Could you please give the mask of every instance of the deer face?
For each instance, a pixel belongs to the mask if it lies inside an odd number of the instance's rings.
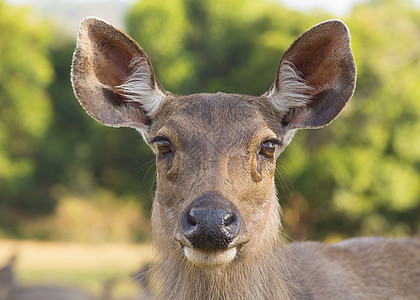
[[[186,257],[195,264],[209,266],[225,264],[235,258],[238,251],[246,243],[277,232],[278,220],[274,184],[274,174],[276,166],[276,157],[282,150],[286,141],[268,126],[263,115],[258,109],[259,97],[249,97],[245,100],[243,96],[219,93],[215,94],[201,94],[177,98],[170,101],[161,109],[165,116],[152,126],[147,138],[156,154],[157,178],[157,188],[154,208],[156,215],[154,226],[158,236],[167,241],[174,240],[182,249]],[[162,231],[158,228],[170,228],[174,230]]]

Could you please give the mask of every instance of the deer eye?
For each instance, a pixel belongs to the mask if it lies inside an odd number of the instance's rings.
[[[171,143],[167,140],[165,139],[161,139],[156,142],[158,151],[161,155],[165,155],[171,153],[172,151]]]
[[[265,156],[268,158],[273,158],[276,150],[276,145],[279,145],[281,142],[278,140],[277,140],[271,139],[273,140],[268,140],[264,141],[261,145],[260,154]]]

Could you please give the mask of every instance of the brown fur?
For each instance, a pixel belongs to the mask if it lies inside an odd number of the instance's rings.
[[[350,48],[349,30],[341,21],[333,20],[319,24],[306,32],[293,43],[282,59],[273,84],[268,92],[261,96],[249,96],[219,93],[176,96],[164,90],[155,77],[151,64],[143,50],[130,38],[110,24],[95,18],[87,18],[80,26],[78,45],[73,59],[72,80],[77,98],[90,115],[105,125],[132,127],[138,129],[156,154],[157,186],[152,215],[154,242],[158,257],[156,286],[160,291],[157,297],[161,299],[420,299],[420,241],[415,239],[358,238],[331,245],[309,242],[285,245],[280,236],[280,208],[277,200],[274,179],[277,157],[290,142],[297,129],[322,127],[328,124],[338,115],[352,95],[355,84],[356,69]],[[211,201],[210,195],[215,195],[239,210],[241,225],[238,234],[225,249],[194,248],[182,229],[180,217],[196,199],[203,195]],[[271,157],[263,153],[264,142],[276,140],[275,156]],[[160,153],[157,144],[162,139],[169,142],[170,151]],[[134,60],[136,68],[131,67]]]

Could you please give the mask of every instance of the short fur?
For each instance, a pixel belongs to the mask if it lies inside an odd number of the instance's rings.
[[[271,87],[262,97],[219,93],[176,96],[164,90],[155,77],[151,64],[143,50],[129,37],[108,23],[96,18],[88,18],[80,25],[78,43],[73,60],[72,81],[76,96],[88,113],[104,125],[133,127],[139,130],[156,155],[157,185],[152,214],[153,235],[157,256],[155,284],[158,299],[411,299],[420,299],[420,240],[413,239],[355,238],[331,245],[313,242],[285,244],[281,238],[280,206],[277,200],[274,179],[277,157],[290,142],[296,130],[323,127],[336,118],[352,95],[355,87],[356,69],[350,47],[349,31],[345,24],[337,20],[331,20],[317,25],[302,34],[284,54]],[[241,229],[224,249],[194,248],[182,229],[180,218],[199,196],[218,194],[240,211]],[[276,145],[274,156],[263,151],[274,140]],[[162,140],[171,145],[162,152],[157,145]],[[234,249],[235,256],[224,254]],[[213,201],[209,195],[207,201]]]

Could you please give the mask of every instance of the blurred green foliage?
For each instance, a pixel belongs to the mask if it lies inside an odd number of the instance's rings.
[[[279,4],[261,0],[230,0],[226,1],[186,0],[177,0],[169,2],[162,0],[143,0],[136,3],[129,11],[126,18],[129,34],[135,38],[149,55],[163,85],[169,90],[175,93],[213,92],[222,91],[226,92],[260,94],[266,91],[271,84],[281,56],[295,38],[323,17],[306,15],[287,9]]]
[[[153,174],[153,157],[144,144],[140,143],[141,136],[132,130],[110,130],[98,124],[85,114],[75,98],[70,84],[70,67],[76,39],[64,36],[49,23],[39,19],[27,8],[19,8],[7,5],[0,0],[0,163],[0,236],[25,238],[64,239],[70,235],[64,231],[76,228],[77,223],[67,228],[56,228],[57,220],[49,216],[55,213],[58,204],[71,194],[78,196],[80,201],[95,201],[105,193],[100,191],[106,189],[116,202],[132,199],[132,195],[137,195],[142,201],[138,208],[142,210],[149,210],[151,199],[150,194],[153,176],[145,177],[143,173]],[[139,233],[132,232],[132,240],[145,239],[148,228],[143,226]],[[47,216],[51,223],[31,228],[32,224],[38,224],[40,219]],[[51,228],[57,229],[56,233],[51,233]],[[141,189],[142,182],[147,188]],[[39,228],[46,228],[43,233]],[[98,218],[98,223],[103,222]]]
[[[306,238],[334,240],[338,238],[363,234],[400,235],[419,233],[420,222],[420,9],[408,0],[375,0],[358,4],[345,20],[352,34],[352,46],[358,68],[358,81],[355,95],[338,119],[330,126],[323,129],[299,133],[294,141],[278,160],[278,181],[287,234],[296,239]],[[73,97],[69,76],[74,39],[61,38],[52,25],[35,19],[28,10],[7,6],[0,0],[0,182],[0,235],[23,237],[34,235],[43,237],[39,230],[28,230],[28,222],[56,213],[59,217],[46,224],[63,224],[62,204],[71,205],[68,199],[79,199],[84,205],[74,204],[73,213],[77,207],[92,207],[86,202],[101,203],[98,199],[105,194],[108,200],[123,203],[135,196],[139,203],[139,209],[149,210],[154,175],[152,155],[135,131],[127,129],[111,129],[97,124],[86,115]],[[230,0],[220,1],[198,0],[142,0],[134,4],[126,16],[128,33],[134,37],[150,56],[158,77],[166,89],[179,94],[222,91],[238,93],[261,94],[270,86],[282,54],[296,37],[312,25],[332,17],[320,11],[302,13],[287,8],[277,2],[265,0]],[[43,238],[57,238],[55,234],[46,233]],[[145,237],[141,234],[130,239],[139,240]],[[63,238],[75,239],[70,233]]]
[[[45,212],[49,210],[49,200],[42,197],[43,191],[39,189],[36,174],[37,163],[36,154],[36,149],[51,125],[52,111],[51,100],[46,89],[52,80],[53,76],[53,68],[48,56],[48,48],[51,43],[50,30],[46,23],[37,19],[26,9],[10,7],[0,1],[0,131],[0,189],[1,193],[0,210],[0,224],[5,225],[14,218],[10,213],[10,207],[24,206],[31,210],[35,204],[28,200],[33,196],[38,195],[42,199],[36,206],[39,211]]]

